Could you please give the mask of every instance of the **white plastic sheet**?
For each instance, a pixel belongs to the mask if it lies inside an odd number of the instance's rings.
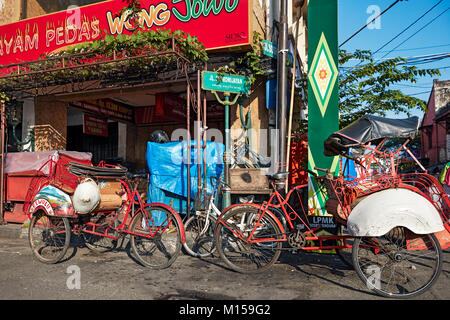
[[[17,173],[22,172],[42,169],[43,174],[49,174],[49,167],[48,165],[43,168],[42,167],[48,160],[52,158],[56,161],[58,160],[60,154],[64,154],[70,157],[81,160],[92,160],[92,154],[87,152],[65,151],[60,151],[55,150],[51,151],[31,152],[21,152],[7,153],[5,156],[5,174]]]

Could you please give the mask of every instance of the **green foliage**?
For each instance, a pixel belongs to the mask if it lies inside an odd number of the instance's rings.
[[[120,16],[126,12],[128,11],[129,12],[128,21],[135,29],[139,29],[140,27],[139,22],[139,18],[142,8],[139,0],[124,0],[122,1],[127,3],[127,6],[122,8],[119,12],[118,15]]]
[[[380,62],[374,59],[370,50],[358,50],[353,53],[349,53],[344,50],[340,50],[339,55],[339,66],[342,67],[352,59],[356,59],[361,64],[357,66],[345,68],[345,71],[340,70],[339,81],[339,97],[340,127],[342,128],[366,114],[385,116],[388,110],[397,114],[404,113],[410,116],[412,111],[416,109],[426,111],[426,102],[422,100],[403,93],[399,90],[392,89],[391,86],[403,82],[416,83],[419,77],[440,75],[439,69],[418,69],[414,66],[403,65],[407,61],[401,57],[384,60]]]
[[[183,56],[189,60],[194,61],[207,61],[208,57],[203,44],[199,42],[197,37],[188,34],[181,30],[176,30],[172,32],[170,29],[147,30],[141,29],[129,35],[121,35],[114,36],[107,34],[103,39],[91,42],[85,42],[71,47],[66,51],[61,53],[60,56],[74,54],[82,52],[93,53],[106,58],[111,58],[115,55],[116,58],[127,57],[149,54],[154,54],[171,50],[172,39],[174,39],[176,47]]]
[[[42,56],[38,62],[33,62],[19,68],[33,75],[13,79],[0,79],[0,86],[4,87],[6,91],[15,90],[21,85],[27,86],[32,82],[39,86],[46,86],[93,80],[102,80],[122,78],[138,78],[156,74],[165,70],[177,68],[180,56],[193,63],[203,62],[209,60],[203,44],[198,41],[197,37],[193,37],[180,30],[172,31],[170,29],[146,30],[141,29],[129,35],[120,35],[114,36],[107,34],[100,40],[81,43],[70,47],[64,51],[46,56]],[[174,49],[180,55],[164,54],[170,52]]]
[[[9,101],[10,100],[8,96],[7,97],[6,93],[0,91],[0,103],[3,104]]]
[[[244,76],[249,78],[250,82],[249,85],[251,86],[255,82],[258,75],[264,75],[265,71],[261,68],[262,48],[262,38],[260,33],[254,31],[253,36],[253,41],[251,45],[251,49],[239,55],[232,61],[228,65],[222,66],[215,70],[219,75],[218,80],[220,80],[220,75],[223,75],[227,73]]]

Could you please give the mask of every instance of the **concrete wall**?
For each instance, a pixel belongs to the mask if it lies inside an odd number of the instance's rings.
[[[55,99],[44,97],[39,97],[35,99],[35,151],[60,150],[66,150],[67,128],[67,104],[53,100]]]
[[[12,23],[17,21],[20,20],[21,10],[21,0],[0,0],[0,25],[2,25]]]

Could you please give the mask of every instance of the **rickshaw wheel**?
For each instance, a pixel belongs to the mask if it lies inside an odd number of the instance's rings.
[[[145,213],[141,210],[138,211],[131,222],[130,228],[131,238],[130,236],[131,248],[135,257],[142,265],[154,269],[162,269],[167,268],[173,264],[181,251],[181,230],[182,226],[179,225],[175,216],[169,210],[158,206],[148,205],[144,207]]]
[[[69,220],[64,217],[51,217],[47,215],[42,211],[38,211],[33,216],[30,223],[28,234],[29,243],[34,256],[40,261],[44,263],[51,264],[57,263],[59,261],[63,258],[67,251],[70,243],[71,231]]]
[[[280,239],[283,237],[280,229],[274,220],[270,215],[266,214],[261,218],[261,214],[257,208],[246,206],[237,206],[225,214],[220,220],[225,221],[227,225],[218,221],[214,234],[217,250],[222,260],[232,269],[241,273],[259,273],[264,272],[270,268],[278,259],[281,253],[282,241],[271,241],[256,243],[248,243],[237,236],[235,232],[243,234],[244,237],[249,236],[253,230],[253,239],[273,238]],[[255,229],[256,223],[259,226]]]
[[[412,248],[407,248],[407,241],[404,235],[405,228],[401,227],[396,227],[382,237],[364,237],[356,238],[353,247],[353,259],[354,267],[358,275],[368,288],[384,297],[401,298],[409,298],[421,294],[432,286],[438,278],[442,268],[442,251],[439,242],[436,237],[432,234],[419,235],[413,234],[416,239],[420,239],[423,246]]]
[[[353,265],[352,248],[346,248],[344,249],[336,249],[336,254],[341,260],[345,265],[353,269],[354,267]],[[339,223],[337,225],[337,234],[340,235],[349,235],[347,228],[347,227]],[[345,240],[347,245],[353,245],[354,239],[349,238]],[[337,240],[338,245],[342,244],[343,240]]]

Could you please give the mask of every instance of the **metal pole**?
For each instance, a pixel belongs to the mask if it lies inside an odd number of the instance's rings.
[[[278,48],[279,48],[278,57],[278,81],[277,104],[277,118],[279,134],[279,146],[278,150],[279,160],[278,172],[284,172],[286,169],[286,159],[287,113],[287,67],[286,67],[288,48],[288,36],[287,13],[287,0],[281,0],[280,9],[280,28]]]
[[[0,168],[0,224],[4,224],[4,172],[5,158],[4,160],[5,154],[5,138],[6,126],[5,103],[1,103],[1,116],[0,114],[1,120],[0,118],[1,126],[1,132],[0,145],[1,149],[0,154],[1,159]]]
[[[201,75],[200,70],[197,70],[197,127],[196,141],[197,151],[197,197],[201,196],[202,187],[201,166],[201,149],[202,145],[201,138],[201,127],[202,129],[201,120],[201,83],[200,85]]]
[[[299,31],[299,25],[301,14],[301,9],[304,2],[303,0],[298,8],[296,20],[297,24],[296,32],[294,42],[294,52],[293,71],[291,87],[290,100],[290,108],[289,113],[287,145],[286,154],[286,161],[287,159],[286,167],[286,171],[289,171],[289,160],[291,141],[292,122],[293,118],[294,100],[294,95],[296,75],[296,66],[297,46]],[[288,192],[289,184],[289,179],[286,179],[285,191]]]
[[[229,173],[230,167],[231,158],[230,137],[230,123],[229,108],[230,108],[229,104],[230,100],[229,99],[230,93],[225,92],[225,102],[224,106],[225,110],[225,141],[224,164],[224,177],[226,185],[223,188],[223,194],[222,205],[224,209],[231,205],[230,184],[230,171]]]
[[[189,218],[190,214],[190,182],[190,160],[191,156],[190,127],[190,86],[189,79],[187,76],[187,131],[187,157],[186,161],[187,165],[187,210],[186,208],[187,218],[185,219]]]
[[[202,139],[204,144],[203,145],[203,156],[202,160],[203,168],[203,178],[204,176],[203,186],[205,191],[205,195],[206,197],[207,183],[207,178],[206,173],[207,175],[206,164],[207,166],[206,159],[206,141],[207,135],[206,137],[207,131],[206,133],[207,127],[207,106],[206,93],[204,93],[203,96],[203,127],[202,125],[203,132],[202,130],[203,135]],[[205,63],[205,67],[204,70],[207,71],[207,66]]]

